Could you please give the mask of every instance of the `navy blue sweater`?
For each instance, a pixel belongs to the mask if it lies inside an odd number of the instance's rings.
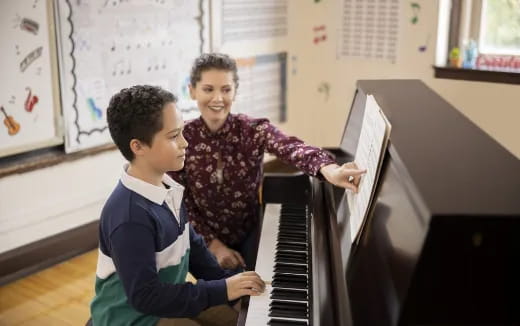
[[[96,274],[96,295],[91,305],[92,318],[95,325],[155,325],[160,317],[190,317],[198,315],[201,311],[212,306],[227,303],[227,292],[224,278],[231,276],[231,272],[222,269],[207,248],[201,236],[196,233],[188,222],[183,204],[176,216],[165,199],[169,198],[171,204],[172,193],[179,190],[177,185],[168,176],[164,181],[171,190],[151,189],[157,187],[134,178],[125,173],[103,208],[101,216],[99,233],[100,243],[98,263]],[[195,284],[185,282],[188,270],[199,280]]]

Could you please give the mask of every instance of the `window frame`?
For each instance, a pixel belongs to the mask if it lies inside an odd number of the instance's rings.
[[[461,49],[465,39],[466,40],[472,39],[478,41],[479,52],[479,56],[499,57],[508,58],[512,57],[520,59],[520,55],[482,52],[480,48],[481,24],[482,16],[483,2],[488,0],[439,0],[439,18],[437,47],[437,51],[434,69],[434,78],[440,78],[475,81],[479,81],[514,84],[520,84],[520,71],[509,71],[506,69],[499,70],[499,69],[494,70],[479,68],[469,69],[448,66],[448,52],[455,47]],[[441,29],[441,25],[443,21],[449,21],[449,27],[447,32]]]

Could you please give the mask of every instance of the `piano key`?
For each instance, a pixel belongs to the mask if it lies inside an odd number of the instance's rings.
[[[269,320],[268,325],[273,326],[307,326],[308,324],[307,322],[301,321],[292,320],[282,319],[278,319],[274,318]]]
[[[275,308],[277,309],[271,309],[269,315],[271,317],[282,317],[300,319],[305,319],[307,318],[307,314],[306,312],[298,311],[293,311],[285,309],[279,309]]]
[[[269,204],[271,205],[266,205],[261,232],[260,242],[259,243],[255,271],[259,274],[260,278],[266,282],[271,283],[273,276],[273,267],[275,262],[276,242],[276,237],[278,233],[278,224],[280,216],[281,206],[280,204]]]
[[[284,289],[276,288],[272,290],[270,298],[273,299],[285,300],[304,301],[308,301],[308,296],[307,291],[302,290],[288,289]]]
[[[306,244],[298,243],[280,243],[276,245],[276,249],[279,251],[281,250],[286,251],[303,251],[307,252],[308,248]]]
[[[267,325],[297,326],[309,325],[309,267],[308,220],[306,206],[290,206],[275,204],[267,204],[265,210],[256,265],[256,271],[267,284],[265,292],[270,294],[250,297],[246,326]]]
[[[277,273],[283,273],[302,274],[308,274],[308,267],[305,265],[298,265],[283,263],[276,263],[274,268],[274,272]]]
[[[270,321],[269,312],[270,294],[272,290],[271,285],[267,284],[264,293],[258,296],[250,296],[248,311],[245,326],[263,326],[268,325],[269,319]]]

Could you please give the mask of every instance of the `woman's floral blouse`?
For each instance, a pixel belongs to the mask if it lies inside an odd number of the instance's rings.
[[[254,119],[241,114],[230,114],[222,128],[213,134],[200,117],[185,124],[184,135],[189,144],[187,149],[184,170],[169,173],[174,179],[185,186],[184,198],[189,218],[197,232],[203,236],[208,244],[214,237],[228,245],[239,244],[258,222],[258,213],[259,203],[258,192],[262,177],[262,168],[264,152],[270,153],[310,175],[317,176],[321,167],[335,162],[329,154],[322,150],[305,144],[297,138],[288,136],[264,119]]]

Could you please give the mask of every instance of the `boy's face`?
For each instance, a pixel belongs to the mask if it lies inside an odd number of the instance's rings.
[[[152,140],[151,146],[144,146],[144,153],[143,157],[153,169],[160,173],[164,173],[170,171],[176,171],[182,169],[184,165],[185,155],[185,150],[188,144],[182,133],[184,125],[183,118],[172,101],[164,106],[162,114],[163,122],[163,128],[155,134]]]
[[[233,79],[233,73],[230,71],[214,69],[210,69],[201,73],[201,78],[194,87],[190,85],[190,94],[192,99],[196,100],[203,119],[208,125],[220,125],[224,123],[230,111],[235,95],[235,85]]]

